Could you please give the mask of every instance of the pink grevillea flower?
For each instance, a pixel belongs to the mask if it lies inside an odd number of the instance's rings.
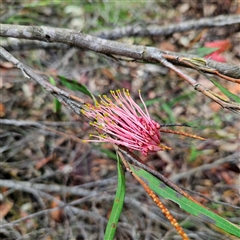
[[[114,100],[113,101],[105,95],[100,96],[100,103],[98,103],[94,106],[90,104],[86,104],[85,109],[81,111],[84,115],[93,120],[90,124],[96,128],[100,134],[98,135],[89,135],[97,138],[95,139],[86,141],[97,142],[108,142],[124,146],[132,150],[140,151],[144,156],[164,149],[164,146],[160,144],[161,137],[160,136],[160,126],[158,123],[151,119],[139,90],[139,96],[145,109],[145,112],[137,105],[131,97],[128,90],[124,89],[123,90],[111,91],[111,94]]]

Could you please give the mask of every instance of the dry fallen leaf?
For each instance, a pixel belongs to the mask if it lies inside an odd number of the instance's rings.
[[[1,102],[0,105],[0,117],[4,117],[6,113],[5,111],[5,107]]]
[[[6,202],[5,202],[1,204],[0,205],[0,219],[3,219],[9,212],[12,208],[13,204],[12,202],[8,201]]]
[[[52,211],[51,211],[50,215],[52,218],[53,219],[57,222],[62,222],[63,216],[63,210],[61,208],[57,208],[59,209],[56,209]],[[59,202],[56,200],[60,200],[60,197],[58,196],[55,197],[56,201],[55,199],[51,204],[51,207],[54,208],[59,206]]]

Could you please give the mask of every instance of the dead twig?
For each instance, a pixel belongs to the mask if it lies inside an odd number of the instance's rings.
[[[0,24],[0,36],[43,41],[48,42],[63,43],[80,48],[88,49],[89,50],[111,56],[121,56],[130,58],[136,60],[140,60],[148,62],[155,62],[155,59],[151,57],[153,53],[164,54],[171,56],[174,56],[168,60],[173,62],[171,63],[183,65],[186,67],[195,67],[194,65],[190,66],[191,65],[185,63],[184,61],[180,63],[174,58],[179,57],[195,58],[202,59],[196,56],[165,51],[152,47],[139,46],[103,39],[89,35],[76,31],[67,29],[57,28],[42,26],[25,26],[5,24]],[[227,76],[231,78],[240,79],[240,69],[238,65],[222,63],[216,62],[212,60],[207,60],[207,63],[211,70],[206,69],[206,73],[215,74],[214,69],[221,74]]]
[[[22,63],[12,55],[3,48],[0,45],[0,56],[4,57],[7,60],[12,63],[18,68],[22,71],[23,75],[27,78],[31,78],[32,79],[42,86],[46,91],[50,93],[55,97],[57,98],[59,102],[60,102],[69,109],[76,113],[76,114],[80,115],[80,110],[84,104],[84,100],[76,96],[72,95],[71,95],[63,90],[55,86],[54,86],[45,80],[40,76],[33,71],[35,70],[33,70],[24,64]]]
[[[131,26],[122,27],[120,28],[116,28],[113,30],[102,31],[95,34],[97,36],[101,38],[115,40],[124,37],[139,36],[143,37],[156,36],[167,36],[177,32],[186,32],[186,31],[202,29],[207,28],[220,27],[227,26],[240,23],[239,15],[222,15],[214,17],[208,18],[203,18],[195,20],[190,20],[178,23],[170,24],[164,26],[144,24],[146,26],[141,26],[141,24],[135,24]]]
[[[182,173],[174,174],[174,176],[170,177],[170,180],[174,182],[176,182],[184,178],[187,178],[197,173],[199,173],[206,170],[210,170],[211,169],[219,166],[225,163],[230,162],[235,162],[239,161],[240,150],[228,156],[217,160],[212,163],[209,164],[205,163],[201,166],[191,169]]]

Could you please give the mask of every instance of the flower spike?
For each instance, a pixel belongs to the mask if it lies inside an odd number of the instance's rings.
[[[98,142],[108,142],[127,147],[130,150],[135,150],[139,151],[146,156],[150,153],[154,153],[158,151],[166,150],[170,150],[173,148],[163,145],[161,142],[161,137],[160,132],[176,134],[201,140],[207,140],[199,136],[183,132],[176,131],[174,130],[161,128],[161,125],[155,121],[151,119],[146,106],[141,96],[141,92],[139,89],[139,97],[144,107],[143,111],[130,96],[129,90],[124,89],[122,90],[110,91],[113,100],[106,95],[100,96],[99,95],[100,101],[96,103],[96,106],[89,104],[90,103],[85,104],[85,108],[80,111],[91,120],[90,125],[94,126],[100,135],[90,135],[96,139],[90,140],[85,140],[83,141]]]
[[[95,127],[101,134],[97,135],[92,135],[96,138],[93,140],[86,140],[93,142],[108,142],[124,146],[132,150],[141,151],[143,155],[145,155],[170,148],[161,144],[160,127],[158,123],[151,119],[146,106],[141,96],[141,92],[139,90],[139,97],[144,107],[144,112],[134,101],[130,95],[129,90],[125,89],[122,90],[110,91],[114,101],[113,101],[105,95],[100,96],[100,101],[94,106],[90,104],[85,104],[85,109],[81,111],[85,116],[92,120],[91,125]]]

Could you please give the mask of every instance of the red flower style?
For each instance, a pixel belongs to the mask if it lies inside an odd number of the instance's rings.
[[[159,143],[161,139],[160,134],[160,125],[150,118],[148,111],[139,91],[139,96],[145,110],[144,112],[134,101],[131,97],[128,90],[123,89],[123,91],[119,90],[110,92],[115,101],[114,102],[109,98],[106,95],[100,96],[100,103],[98,103],[94,106],[90,104],[85,104],[85,109],[80,111],[87,117],[93,120],[90,124],[96,128],[100,134],[98,135],[89,135],[98,138],[93,140],[87,140],[85,141],[98,142],[108,142],[124,146],[132,150],[141,151],[144,156],[164,149],[171,149]]]

